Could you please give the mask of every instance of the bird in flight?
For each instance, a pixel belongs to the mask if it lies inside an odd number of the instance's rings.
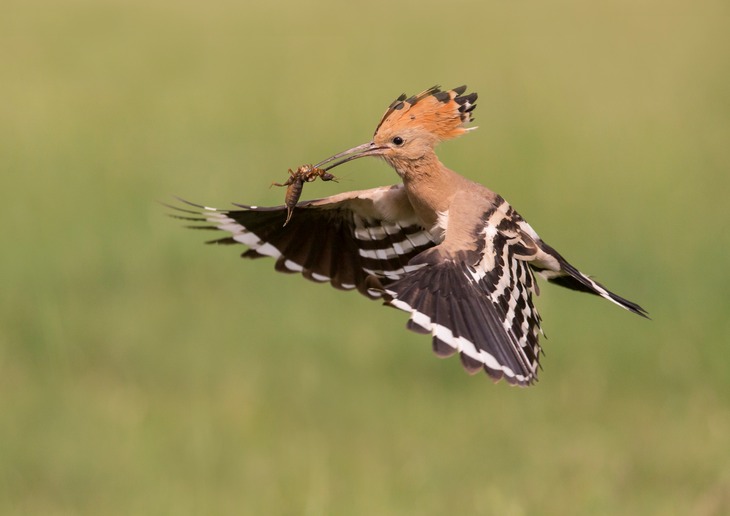
[[[466,85],[445,91],[435,86],[413,96],[402,95],[390,104],[375,130],[372,140],[326,159],[313,167],[325,171],[367,155],[384,159],[403,181],[391,186],[342,193],[325,198],[300,202],[289,211],[287,206],[263,207],[236,204],[236,209],[221,210],[186,202],[184,219],[199,223],[191,227],[219,230],[228,234],[210,243],[244,245],[243,258],[273,257],[277,272],[298,273],[315,282],[327,282],[337,289],[354,290],[410,314],[407,329],[430,335],[434,352],[442,358],[458,353],[464,368],[471,374],[483,370],[495,381],[504,379],[511,385],[528,386],[537,379],[540,356],[541,320],[532,298],[539,293],[535,275],[566,288],[598,295],[644,318],[648,313],[638,305],[615,294],[568,263],[558,252],[544,242],[527,222],[501,196],[445,167],[433,150],[440,143],[469,132],[477,93],[466,93]]]

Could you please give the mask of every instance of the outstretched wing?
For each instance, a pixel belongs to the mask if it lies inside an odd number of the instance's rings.
[[[241,209],[221,210],[185,202],[195,210],[176,208],[188,214],[177,218],[206,224],[189,226],[193,228],[220,230],[230,234],[208,242],[220,244],[243,244],[249,248],[241,256],[245,258],[273,257],[276,261],[276,271],[291,273],[300,273],[308,279],[318,282],[329,282],[336,288],[348,290],[355,289],[372,298],[380,297],[381,292],[368,288],[368,276],[375,276],[383,284],[387,284],[418,268],[407,264],[417,254],[437,244],[429,232],[420,226],[402,185],[350,192],[312,201],[301,202],[295,208],[290,222],[284,227],[287,211],[286,206],[264,207],[237,205]]]
[[[494,239],[495,254],[490,257],[475,253],[444,259],[434,253],[435,262],[385,287],[385,303],[411,313],[407,327],[415,332],[431,334],[433,349],[438,356],[447,357],[458,352],[464,367],[470,374],[483,370],[496,381],[505,378],[510,384],[529,385],[536,380],[541,350],[539,339],[541,319],[533,303],[532,296],[537,290],[532,271],[527,264],[515,255],[519,250],[500,237]]]
[[[474,232],[475,249],[453,253],[439,246],[426,251],[410,263],[425,266],[383,288],[385,303],[410,313],[408,328],[416,332],[432,334],[432,346],[438,356],[446,357],[458,352],[465,369],[472,374],[482,369],[496,381],[504,377],[510,384],[529,385],[536,380],[541,350],[539,340],[541,319],[531,299],[538,290],[529,264],[538,250],[532,239],[525,240],[517,224],[518,216],[504,200],[497,197],[494,204],[483,215]]]
[[[478,243],[477,249],[450,253],[445,244],[426,251],[411,261],[411,265],[427,265],[383,288],[385,303],[410,313],[408,328],[416,332],[432,334],[433,350],[440,356],[449,356],[458,352],[466,370],[473,373],[482,369],[495,380],[505,378],[510,384],[529,385],[536,380],[542,351],[540,346],[541,318],[533,303],[533,295],[539,294],[534,273],[567,287],[599,295],[639,315],[646,316],[646,312],[639,306],[616,295],[577,270],[545,243],[511,206],[497,195],[492,205],[483,215],[475,230],[473,240]]]

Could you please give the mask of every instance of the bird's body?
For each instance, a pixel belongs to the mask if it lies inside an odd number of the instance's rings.
[[[404,94],[392,103],[377,128],[372,141],[331,157],[314,167],[336,161],[325,170],[363,156],[382,156],[402,178],[402,184],[341,194],[298,204],[286,228],[281,227],[288,214],[285,206],[266,208],[239,205],[237,210],[218,210],[195,205],[204,216],[187,218],[212,224],[212,228],[231,233],[215,243],[239,243],[250,247],[242,256],[250,259],[267,255],[276,259],[276,270],[303,274],[306,278],[344,289],[354,289],[410,314],[408,329],[432,335],[433,350],[441,357],[458,353],[465,368],[471,373],[484,369],[495,381],[503,377],[511,384],[530,385],[536,378],[541,350],[539,343],[540,317],[533,304],[533,295],[538,293],[534,275],[569,288],[599,295],[643,317],[646,313],[641,307],[614,294],[580,272],[543,241],[524,219],[499,195],[443,166],[433,150],[437,143],[466,133],[477,94],[464,95],[465,86],[444,92],[435,87],[408,99]]]

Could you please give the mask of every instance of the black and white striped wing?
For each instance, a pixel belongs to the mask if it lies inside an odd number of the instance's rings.
[[[630,311],[646,317],[646,311],[638,305],[618,296],[579,271],[543,241],[512,207],[498,196],[493,205],[482,217],[474,238],[478,245],[476,250],[462,252],[456,255],[442,254],[439,246],[426,251],[414,259],[411,264],[426,263],[424,267],[403,278],[384,287],[386,303],[410,313],[408,329],[432,335],[433,349],[440,356],[449,356],[458,352],[465,368],[472,373],[482,369],[495,380],[504,378],[511,384],[528,385],[536,381],[542,349],[540,345],[541,319],[533,303],[533,296],[539,293],[534,274],[566,287],[598,295]]]
[[[367,278],[374,275],[384,285],[402,277],[415,268],[407,264],[411,258],[436,244],[432,236],[419,225],[401,184],[388,187],[345,193],[322,199],[302,202],[297,205],[289,222],[284,228],[287,212],[286,206],[262,207],[238,205],[241,209],[223,210],[187,203],[198,210],[183,210],[196,216],[184,216],[179,218],[207,224],[189,227],[224,231],[230,234],[209,242],[221,244],[242,244],[250,248],[241,255],[245,258],[273,257],[276,261],[276,271],[291,273],[300,273],[308,279],[318,282],[329,282],[336,288],[348,290],[356,289],[371,298],[380,297],[380,292],[368,289]]]
[[[479,267],[463,262],[448,261],[421,269],[385,288],[387,303],[411,314],[408,325],[411,330],[432,335],[433,348],[437,355],[446,357],[458,352],[466,370],[473,374],[482,369],[495,380],[505,378],[510,384],[529,385],[536,380],[541,350],[539,343],[540,317],[532,302],[532,295],[536,290],[532,272],[524,262],[514,259],[506,270],[493,269],[487,273]]]
[[[418,332],[431,334],[434,351],[440,356],[449,356],[458,352],[466,370],[473,373],[483,369],[493,380],[506,379],[510,384],[529,385],[536,380],[541,350],[539,340],[541,319],[533,303],[533,294],[538,294],[535,279],[529,263],[537,251],[533,241],[529,237],[525,241],[523,233],[510,216],[514,212],[508,205],[498,205],[483,215],[481,230],[476,238],[481,244],[476,251],[463,252],[455,256],[440,254],[436,248],[415,259],[416,263],[425,262],[426,266],[384,288],[386,303],[410,313],[408,328]]]

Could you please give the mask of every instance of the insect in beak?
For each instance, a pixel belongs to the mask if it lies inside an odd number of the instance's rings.
[[[282,183],[273,182],[271,186],[287,187],[285,198],[285,204],[287,208],[287,216],[283,226],[286,226],[292,217],[293,211],[298,202],[303,190],[303,186],[305,182],[311,182],[318,178],[324,181],[333,181],[337,182],[337,178],[323,169],[309,165],[302,165],[293,172],[290,168],[288,172],[290,175],[286,182]]]

